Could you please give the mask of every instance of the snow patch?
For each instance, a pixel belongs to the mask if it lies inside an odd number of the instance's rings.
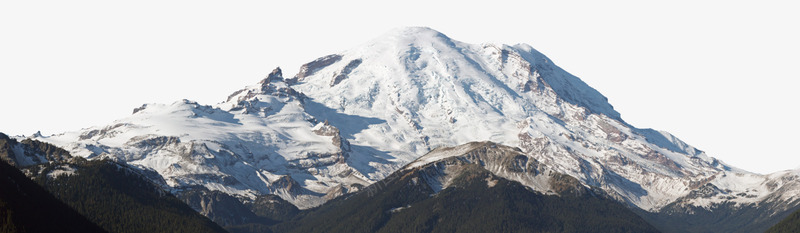
[[[47,174],[47,178],[52,180],[62,176],[69,176],[74,175],[77,173],[77,169],[73,168],[72,166],[68,165],[64,164],[66,165],[61,165],[57,166],[54,170]]]

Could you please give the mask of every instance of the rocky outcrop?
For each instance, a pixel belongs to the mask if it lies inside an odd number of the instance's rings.
[[[351,73],[353,69],[357,68],[362,62],[362,60],[360,59],[357,59],[350,61],[344,68],[336,73],[335,73],[330,85],[332,87],[344,80]]]
[[[15,139],[13,139],[2,133],[0,133],[0,159],[8,163],[13,166],[22,167],[46,163],[53,162],[62,162],[70,160],[72,157],[69,152],[61,148],[48,143],[43,142],[31,139],[25,139],[20,142]]]
[[[121,127],[125,126],[125,124],[119,123],[117,124],[111,125],[99,130],[93,130],[86,132],[82,133],[79,137],[79,140],[95,139],[97,136],[96,140],[99,140],[106,137],[113,137],[115,134],[114,130]],[[146,106],[147,105],[143,105],[139,111],[143,110]],[[135,110],[134,110],[134,112],[139,112]]]
[[[141,106],[133,109],[133,113],[131,114],[136,114],[136,113],[141,111],[147,108],[147,104],[144,104]]]
[[[237,225],[264,221],[260,217],[256,215],[237,198],[223,192],[217,191],[210,191],[202,187],[196,187],[196,188],[182,192],[177,196],[184,202],[188,204],[192,208],[221,226]]]
[[[248,207],[258,216],[280,221],[288,220],[297,215],[300,211],[297,207],[275,195],[262,195],[257,197],[254,201],[247,204]]]
[[[283,99],[282,101],[288,102],[292,100],[297,100],[303,103],[305,96],[288,85],[289,79],[284,79],[282,75],[282,71],[279,66],[273,70],[267,77],[260,81],[258,86],[252,86],[236,91],[227,97],[226,102],[234,104],[228,111],[242,111],[247,114],[252,113],[257,113],[265,115],[275,108],[266,103],[265,98],[276,98]]]
[[[293,196],[305,194],[309,194],[311,192],[307,190],[289,175],[283,175],[278,179],[270,183],[270,191],[274,193],[277,192],[285,192],[288,194]]]
[[[154,148],[158,147],[171,146],[169,145],[176,146],[181,142],[179,137],[172,136],[165,136],[147,135],[136,137],[130,139],[126,144],[128,146],[144,149]]]
[[[0,133],[0,159],[13,166],[18,166],[17,162],[16,155],[14,152],[14,149],[17,144],[16,140],[12,140],[6,135],[2,133]]]
[[[284,81],[280,67],[277,67],[264,79],[259,82],[262,86],[267,85],[271,82],[274,81]]]
[[[468,166],[476,165],[485,169],[497,176],[521,183],[541,193],[561,195],[565,194],[574,195],[582,195],[587,193],[589,189],[578,180],[570,176],[556,172],[544,164],[525,154],[520,149],[491,142],[473,142],[459,146],[444,148],[438,148],[406,166],[403,170],[419,170],[426,175],[425,180],[428,184],[441,190],[451,185],[455,176]]]
[[[323,136],[332,136],[332,144],[340,149],[340,151],[345,152],[350,151],[350,145],[347,140],[342,138],[339,129],[334,126],[330,125],[330,124],[327,120],[322,123],[322,125],[317,127],[313,132],[318,135]]]
[[[311,62],[305,64],[301,66],[300,70],[290,82],[291,83],[302,81],[306,77],[312,75],[319,70],[331,65],[341,60],[342,56],[338,54],[331,54],[333,55],[328,55],[317,59]]]

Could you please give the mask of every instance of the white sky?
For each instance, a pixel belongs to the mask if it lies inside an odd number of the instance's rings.
[[[510,44],[527,43],[548,56],[557,64],[605,94],[625,120],[638,127],[669,131],[690,144],[734,166],[761,173],[800,167],[800,154],[795,148],[800,127],[797,119],[800,75],[800,8],[795,1],[664,1],[657,3],[642,1],[500,1],[433,3],[429,1],[406,0],[393,3],[375,1],[282,1],[275,3],[246,1],[0,1],[0,133],[29,135],[40,130],[46,135],[109,123],[132,113],[132,109],[146,103],[169,103],[182,99],[191,99],[207,105],[222,101],[232,92],[260,80],[276,66],[281,66],[286,76],[295,75],[300,65],[321,56],[349,49],[396,27],[407,26],[429,26],[454,39],[470,43],[494,42]]]

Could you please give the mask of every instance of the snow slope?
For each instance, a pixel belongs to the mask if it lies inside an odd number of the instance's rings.
[[[229,97],[227,101],[212,107],[185,100],[169,104],[147,104],[134,110],[134,114],[109,126],[97,127],[37,139],[61,145],[77,155],[89,158],[101,158],[108,157],[154,171],[163,176],[167,186],[178,190],[197,185],[251,199],[260,194],[276,194],[302,207],[308,207],[321,204],[328,191],[340,185],[367,184],[369,180],[343,163],[336,162],[343,159],[343,149],[331,142],[337,135],[320,133],[320,128],[332,129],[305,112],[301,94],[295,92],[284,83],[279,68],[260,83],[238,91]]]
[[[700,197],[693,203],[700,205],[726,200],[750,203],[764,200],[781,187],[797,181],[773,182],[779,175],[758,175],[730,167],[683,142],[666,132],[636,128],[624,122],[602,94],[554,64],[551,60],[528,45],[467,44],[457,41],[429,28],[412,27],[393,30],[358,47],[309,62],[294,77],[284,78],[279,68],[258,84],[239,90],[217,105],[207,106],[186,100],[168,104],[148,104],[136,109],[133,115],[112,124],[37,139],[57,144],[79,155],[90,158],[110,157],[153,170],[164,177],[167,186],[175,190],[198,185],[248,198],[263,194],[276,194],[302,208],[315,206],[333,197],[360,189],[436,148],[478,141],[489,141],[516,147],[554,170],[577,178],[586,185],[599,187],[625,203],[647,210],[654,211],[710,183],[724,190],[738,190],[748,194],[732,198]]]

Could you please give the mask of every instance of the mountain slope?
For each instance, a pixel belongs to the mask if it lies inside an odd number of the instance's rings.
[[[25,139],[20,142],[11,138],[7,135],[0,133],[0,159],[13,166],[20,167],[25,167],[33,165],[51,162],[61,162],[65,161],[71,157],[69,152],[63,149],[51,144],[29,139]]]
[[[0,161],[0,232],[105,232],[105,231],[71,208],[54,197],[41,187],[26,177],[23,173],[4,161]]]
[[[492,143],[472,143],[454,148],[443,148],[428,155],[447,154],[446,158],[434,156],[437,160],[419,166],[401,170],[360,192],[331,201],[318,208],[307,211],[300,218],[277,227],[277,231],[306,232],[658,232],[654,228],[619,203],[603,197],[584,187],[571,177],[547,172],[533,160],[515,164],[503,164],[503,162],[519,161],[526,156],[510,148]],[[520,183],[506,179],[486,169],[491,167],[520,168],[531,168],[528,174],[540,173],[547,178],[541,179],[548,188],[550,195],[546,195]]]
[[[79,157],[73,157],[67,152],[49,144],[28,139],[20,143],[0,133],[0,145],[8,145],[15,150],[0,151],[0,157],[14,159],[18,161],[36,161],[21,168],[36,182],[50,193],[76,211],[109,232],[226,232],[222,228],[198,213],[144,176],[144,172],[116,162],[105,160],[96,160],[88,161]],[[24,196],[10,199],[14,203],[26,200]],[[51,232],[61,231],[57,229]]]
[[[310,99],[336,111],[337,115],[309,112],[335,125],[354,148],[377,148],[366,154],[409,161],[434,148],[486,140],[519,147],[542,163],[549,164],[557,171],[578,178],[582,183],[601,188],[620,201],[647,211],[655,212],[677,201],[701,208],[725,202],[747,205],[758,205],[768,202],[781,207],[767,212],[779,213],[793,207],[798,198],[798,183],[793,174],[759,175],[733,168],[705,154],[666,132],[637,128],[627,124],[600,93],[554,64],[551,60],[528,45],[465,44],[428,28],[400,28],[356,48],[323,58],[336,57],[330,62],[312,62],[296,76],[293,88],[307,95]],[[379,163],[368,159],[352,159],[347,163],[365,174],[373,174],[368,166]],[[352,115],[386,120],[365,126],[348,122],[340,116]],[[707,195],[691,195],[709,183],[723,191]],[[365,154],[353,150],[350,159]]]
[[[63,201],[102,227],[110,232],[225,232],[227,231],[198,213],[181,201],[139,175],[136,171],[114,162],[101,160],[43,166],[34,179]]]
[[[800,210],[793,213],[775,225],[769,228],[766,232],[769,233],[781,233],[800,232]]]
[[[680,207],[672,204],[655,213],[641,211],[639,215],[655,226],[661,231],[667,233],[672,232],[676,233],[693,232],[725,232],[734,233],[763,232],[791,213],[790,211],[798,208],[798,203],[782,204],[780,206],[770,203],[749,204],[743,205],[731,202],[726,202],[705,207],[687,206]],[[788,211],[781,211],[779,210],[787,207],[785,206],[795,206]]]
[[[405,28],[394,31],[354,49],[341,53],[339,61],[317,69],[313,74],[304,74],[293,87],[315,101],[341,113],[387,120],[367,127],[353,125],[334,116],[326,117],[330,122],[350,138],[350,145],[376,148],[401,160],[409,161],[436,147],[457,145],[473,141],[492,141],[523,148],[545,163],[558,165],[560,172],[577,177],[587,184],[603,188],[623,200],[644,209],[657,209],[690,192],[694,183],[700,183],[719,172],[732,169],[666,133],[634,128],[626,124],[601,94],[578,79],[554,65],[548,58],[527,45],[476,45],[457,42],[438,32],[425,28]],[[331,80],[347,72],[347,77],[333,86]],[[357,68],[348,68],[349,61],[359,61]]]
[[[643,217],[664,232],[762,232],[796,210],[800,208],[800,201],[796,198],[800,190],[800,170],[778,172],[767,175],[727,172],[717,174],[714,180],[694,190],[690,194],[680,198],[655,212],[640,212]],[[761,197],[754,194],[760,192],[768,194]]]
[[[233,93],[222,102],[212,106],[185,100],[169,104],[147,104],[134,110],[133,115],[110,124],[51,136],[34,135],[35,139],[54,143],[77,155],[91,159],[110,158],[156,172],[171,190],[178,192],[190,187],[202,186],[211,191],[223,192],[244,202],[251,202],[261,195],[275,195],[303,209],[311,208],[339,196],[359,191],[436,148],[453,146],[476,141],[490,141],[521,148],[523,152],[556,172],[574,177],[584,185],[601,189],[611,197],[631,207],[652,213],[667,214],[674,207],[686,213],[681,215],[690,219],[692,208],[710,209],[728,203],[737,208],[744,206],[772,206],[757,216],[773,216],[785,214],[797,205],[800,188],[796,174],[780,173],[761,175],[737,169],[709,156],[666,132],[637,128],[626,123],[602,94],[554,64],[551,60],[528,45],[469,44],[457,41],[429,28],[400,28],[352,49],[322,57],[304,65],[295,76],[286,79],[278,68],[260,82]]]
[[[341,139],[336,128],[305,113],[304,95],[295,91],[284,82],[280,68],[256,85],[249,86],[232,94],[227,101],[214,107],[201,105],[185,99],[168,105],[158,104],[147,104],[134,110],[134,114],[109,126],[92,128],[38,139],[60,145],[76,155],[91,159],[108,158],[125,161],[129,164],[156,171],[169,186],[177,189],[198,186],[202,186],[212,191],[221,191],[242,199],[253,200],[259,195],[274,194],[299,206],[307,208],[324,202],[328,193],[338,186],[348,189],[352,186],[363,186],[371,181],[345,163],[348,147],[347,142]]]

